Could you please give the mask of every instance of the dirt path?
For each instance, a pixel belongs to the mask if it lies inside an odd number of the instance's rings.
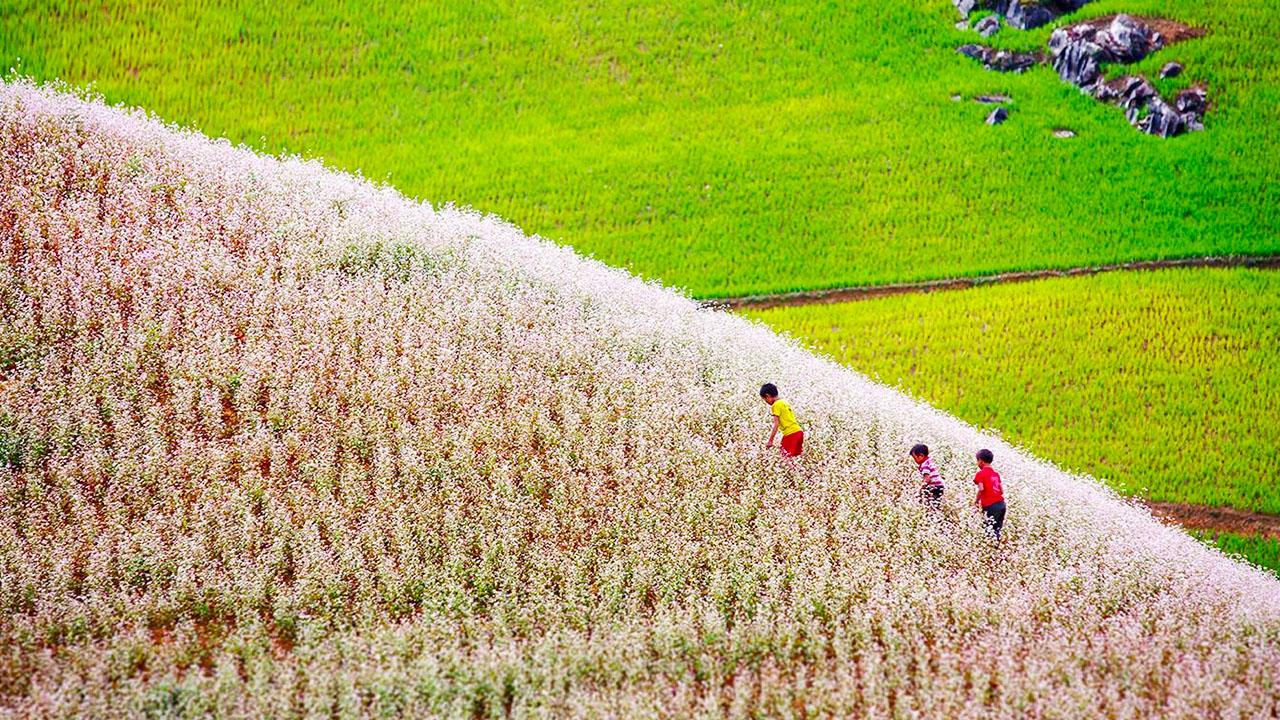
[[[1245,535],[1264,536],[1280,539],[1280,516],[1253,512],[1231,508],[1164,502],[1145,502],[1154,515],[1176,523],[1188,529],[1228,532]]]
[[[819,290],[708,299],[702,303],[703,307],[734,310],[744,308],[761,309],[775,307],[853,301],[893,295],[962,289],[991,284],[1021,282],[1047,278],[1091,275],[1108,272],[1200,267],[1207,268],[1240,267],[1265,268],[1280,268],[1280,255],[1267,256],[1232,256],[1153,260],[1053,270],[1049,269],[1013,272],[990,275],[897,284],[860,286]]]

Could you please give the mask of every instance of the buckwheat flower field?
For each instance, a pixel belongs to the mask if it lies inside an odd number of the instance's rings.
[[[463,209],[429,206],[312,162],[265,157],[96,102],[18,81],[0,86],[0,496],[0,709],[33,716],[474,716],[1262,717],[1280,712],[1280,583],[1157,522],[1088,478],[1071,476],[737,317],[698,309],[690,300]],[[992,546],[971,508],[972,451],[992,447],[1011,507],[1003,546]],[[806,455],[794,466],[762,450],[768,415],[755,390],[776,381],[807,429]],[[913,501],[916,480],[907,447],[928,442],[949,486],[941,515],[929,515]]]

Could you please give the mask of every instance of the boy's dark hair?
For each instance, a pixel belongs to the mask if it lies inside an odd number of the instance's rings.
[[[910,455],[918,455],[928,457],[929,455],[929,450],[926,444],[915,444],[910,451]]]
[[[981,449],[976,454],[976,458],[981,461],[985,462],[989,464],[993,462],[994,457],[992,452],[987,449]]]
[[[778,397],[778,390],[775,384],[769,383],[765,383],[760,390],[760,396],[763,397],[769,396]]]

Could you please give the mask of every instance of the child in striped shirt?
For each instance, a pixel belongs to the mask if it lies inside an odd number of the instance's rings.
[[[927,507],[931,509],[939,509],[944,488],[940,474],[933,462],[929,457],[929,450],[926,444],[917,444],[910,449],[911,458],[917,463],[922,482],[919,492],[920,501]]]

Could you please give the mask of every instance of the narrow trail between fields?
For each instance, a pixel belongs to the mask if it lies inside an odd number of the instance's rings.
[[[1021,282],[1051,278],[1083,276],[1122,271],[1145,271],[1175,268],[1280,268],[1280,255],[1260,256],[1222,256],[1136,261],[1124,263],[1056,269],[1034,270],[907,283],[860,286],[733,297],[712,298],[702,301],[703,307],[728,310],[768,308],[854,301],[887,296],[948,290],[957,290],[995,284]]]
[[[1177,524],[1189,530],[1202,530],[1216,532],[1228,532],[1242,535],[1272,537],[1280,540],[1280,515],[1273,515],[1226,507],[1218,507],[1181,503],[1159,502],[1144,502],[1154,515]]]

